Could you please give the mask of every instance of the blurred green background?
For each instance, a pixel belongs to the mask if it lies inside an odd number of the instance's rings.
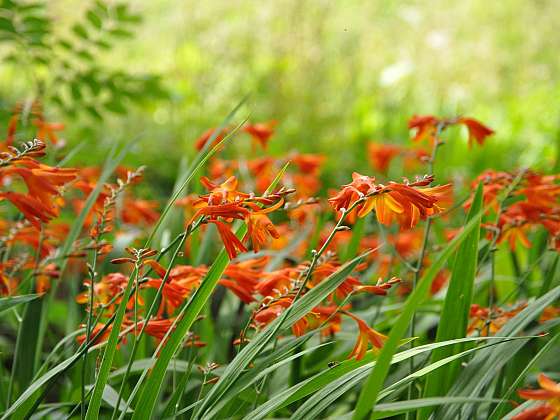
[[[501,169],[530,164],[548,170],[556,164],[560,117],[559,0],[511,0],[493,3],[486,0],[444,1],[340,1],[316,0],[236,1],[216,0],[206,1],[176,0],[116,2],[53,0],[44,3],[2,0],[0,50],[4,60],[0,72],[0,88],[4,122],[15,101],[41,96],[49,119],[66,122],[64,136],[70,144],[87,143],[74,161],[99,164],[111,142],[132,140],[136,143],[126,163],[148,165],[150,174],[166,191],[173,182],[180,159],[194,155],[194,140],[209,127],[215,127],[248,92],[251,96],[236,120],[250,114],[250,121],[279,120],[278,130],[270,145],[270,153],[277,155],[296,150],[326,154],[329,173],[343,183],[351,170],[367,171],[366,144],[369,140],[404,143],[411,140],[405,123],[412,114],[468,115],[479,119],[497,131],[484,148],[467,149],[464,131],[452,129],[435,171],[444,177],[460,174],[468,175],[489,167]],[[32,35],[43,30],[38,43]]]

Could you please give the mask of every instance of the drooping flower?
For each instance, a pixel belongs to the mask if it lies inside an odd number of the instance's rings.
[[[251,259],[234,263],[230,263],[224,272],[224,276],[219,280],[219,284],[223,285],[232,291],[240,299],[245,303],[250,303],[255,300],[256,287],[262,274],[262,270],[268,261],[268,257],[260,257],[262,258]]]
[[[556,418],[560,418],[560,385],[541,372],[538,377],[538,382],[541,389],[524,389],[518,391],[518,395],[525,400],[542,401],[542,403],[523,411],[512,418],[512,420],[536,420],[540,419],[545,420],[552,420]]]
[[[468,144],[470,148],[475,140],[479,145],[483,145],[486,138],[494,134],[494,131],[477,120],[469,117],[462,117],[443,119],[431,115],[419,116],[414,115],[409,121],[408,128],[416,130],[414,141],[420,141],[424,139],[434,140],[437,133],[438,129],[442,130],[451,125],[462,125],[466,127],[468,131]]]
[[[148,225],[154,224],[158,220],[160,216],[159,212],[156,210],[159,206],[158,202],[151,200],[136,199],[126,196],[123,201],[121,214],[122,220],[125,223],[135,225],[139,225],[143,224]]]
[[[40,230],[42,223],[47,223],[54,218],[58,216],[57,210],[45,205],[37,199],[29,195],[12,192],[0,192],[0,200],[6,199],[12,203],[36,229]]]
[[[247,252],[247,248],[243,244],[237,237],[228,227],[227,225],[220,221],[216,220],[209,220],[208,223],[212,223],[216,226],[227,253],[230,259],[233,259],[237,256],[238,252]]]
[[[475,332],[482,336],[489,336],[494,334],[502,328],[508,320],[512,318],[525,308],[527,304],[521,304],[511,309],[507,310],[498,307],[486,308],[476,304],[472,304],[470,310],[470,322],[467,329],[467,334],[471,334]]]
[[[204,132],[195,142],[195,146],[197,150],[202,150],[206,144],[214,134],[217,129],[211,128]],[[224,129],[219,133],[217,134],[215,139],[211,147],[217,144],[224,139],[225,135],[226,135],[228,130]]]
[[[426,139],[432,140],[437,130],[437,126],[440,122],[437,118],[431,115],[419,116],[415,115],[408,121],[408,128],[416,130],[416,132],[413,140],[417,142]]]
[[[397,221],[403,230],[415,227],[419,220],[441,212],[443,208],[438,205],[445,201],[449,201],[451,190],[451,184],[432,187],[427,187],[433,180],[433,176],[427,176],[412,183],[403,183],[390,182],[386,185],[374,183],[375,178],[353,173],[353,182],[343,186],[342,190],[328,201],[337,210],[347,209],[361,199],[361,202],[355,208],[358,217],[364,217],[374,209],[379,222],[389,226],[393,221]]]
[[[474,119],[465,117],[461,117],[457,119],[457,123],[466,126],[468,131],[468,144],[470,148],[475,140],[481,147],[483,145],[486,138],[494,134],[494,130],[493,130]]]
[[[115,272],[102,277],[100,281],[94,283],[94,288],[93,292],[94,296],[94,308],[98,307],[102,305],[107,307],[108,312],[111,313],[118,305],[122,300],[122,295],[130,278],[121,273]],[[89,304],[89,291],[85,291],[76,297],[76,302],[80,304]],[[134,306],[135,301],[132,295],[127,303],[127,308],[130,309]],[[84,285],[89,289],[91,286],[91,280],[84,281]],[[90,310],[93,308],[87,308]]]
[[[101,331],[106,325],[102,323],[97,323],[94,327],[90,334],[90,340],[93,340],[93,344],[99,344],[104,342],[108,340],[110,334],[111,334],[112,327],[110,324],[102,333]],[[87,337],[86,333],[76,336],[76,340],[80,345],[84,343]],[[82,325],[83,328],[87,325]]]
[[[0,198],[8,200],[14,204],[35,227],[40,228],[41,222],[46,223],[58,215],[59,208],[63,203],[60,192],[60,188],[76,178],[77,170],[70,168],[57,168],[41,164],[30,158],[24,158],[19,160],[14,164],[0,169],[0,178],[16,175],[22,179],[28,190],[27,194],[23,194],[14,192],[4,192],[0,193]]]
[[[365,321],[349,312],[346,311],[343,313],[353,319],[358,324],[359,333],[355,345],[348,358],[355,358],[356,360],[360,360],[365,356],[370,343],[374,349],[378,349],[382,348],[385,341],[386,341],[387,337],[367,325]]]
[[[556,319],[560,317],[560,307],[552,306],[547,306],[543,311],[540,317],[539,318],[539,322],[542,323],[546,322],[550,320]]]
[[[294,283],[297,279],[301,271],[298,267],[285,267],[274,271],[262,273],[261,279],[254,289],[263,297],[273,297],[280,296],[290,291]]]
[[[258,252],[261,248],[267,244],[269,238],[277,239],[281,236],[278,231],[267,215],[268,214],[278,209],[283,205],[284,201],[280,200],[274,205],[270,207],[250,212],[245,218],[248,230],[246,237],[250,238],[254,251]]]
[[[370,162],[373,168],[381,173],[386,174],[390,164],[393,159],[397,156],[403,152],[402,148],[396,145],[390,144],[386,144],[374,143],[372,142],[368,144],[368,154]]]
[[[242,128],[243,131],[250,135],[253,140],[257,143],[264,149],[266,149],[270,139],[274,133],[274,129],[278,122],[274,120],[268,122],[249,124],[245,124]]]

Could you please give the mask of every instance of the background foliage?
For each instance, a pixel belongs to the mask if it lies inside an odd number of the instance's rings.
[[[509,249],[492,231],[481,188],[475,196],[473,179],[488,168],[512,171],[529,166],[548,174],[560,171],[560,61],[556,58],[560,37],[557,27],[558,0],[491,2],[481,0],[416,2],[394,1],[176,1],[0,1],[0,133],[4,133],[17,102],[25,115],[36,98],[43,104],[48,121],[64,121],[63,142],[49,144],[48,165],[101,166],[96,183],[114,180],[113,172],[122,164],[132,167],[147,165],[144,183],[134,187],[137,196],[152,199],[167,218],[152,217],[146,226],[117,220],[118,234],[107,233],[115,246],[110,257],[123,257],[125,246],[147,239],[166,268],[181,263],[209,265],[200,287],[177,306],[177,328],[167,328],[165,346],[141,333],[120,344],[117,337],[128,318],[126,298],[115,305],[107,344],[76,345],[76,328],[84,322],[85,310],[75,301],[85,279],[76,270],[39,299],[36,294],[0,299],[0,313],[10,320],[2,329],[2,410],[4,416],[24,417],[33,410],[39,418],[51,411],[94,419],[99,416],[146,418],[161,416],[203,418],[289,416],[297,419],[344,415],[363,418],[377,400],[376,415],[386,417],[412,412],[420,418],[452,418],[501,417],[513,408],[508,401],[525,382],[534,384],[538,370],[559,378],[554,358],[558,337],[558,242],[548,242],[554,230],[537,222],[527,231],[532,248]],[[432,224],[424,221],[426,241],[413,249],[414,265],[392,261],[391,273],[404,277],[404,286],[386,300],[372,296],[353,300],[355,312],[389,336],[381,350],[347,361],[359,326],[346,319],[335,343],[310,334],[295,338],[287,330],[340,286],[364,259],[375,261],[361,277],[370,281],[383,264],[370,255],[359,255],[368,239],[397,241],[401,235],[394,225],[384,230],[373,218],[354,224],[347,243],[337,244],[342,264],[237,351],[232,344],[252,310],[218,285],[230,261],[214,230],[185,230],[185,213],[172,205],[178,197],[201,190],[198,180],[209,157],[218,151],[210,142],[198,153],[194,143],[209,127],[226,126],[232,131],[218,157],[237,160],[242,183],[252,186],[243,164],[256,155],[293,156],[293,150],[324,155],[319,195],[348,182],[352,171],[374,174],[366,152],[369,141],[410,145],[410,132],[405,123],[413,114],[475,117],[497,131],[482,147],[466,148],[467,130],[457,121],[436,124],[445,134],[433,168],[438,183],[453,182],[455,199],[473,198],[469,212],[458,206]],[[487,337],[465,338],[471,304],[523,304],[500,317],[500,341]],[[60,217],[69,227],[55,254],[64,269],[75,240],[89,238],[82,226],[101,186],[82,197],[83,211]],[[311,277],[321,243],[321,229],[331,227],[335,214],[326,205],[313,227],[293,229],[310,241],[302,254],[312,262],[301,271]],[[266,153],[250,144],[241,124],[248,122],[279,121]],[[524,188],[499,197],[505,208],[527,200],[538,177],[520,171]],[[543,177],[552,198],[543,205],[552,220],[557,210],[556,179]],[[449,273],[451,288],[427,298],[432,283],[442,271]],[[382,177],[397,180],[411,172],[397,158]],[[208,345],[199,349],[182,347],[192,331]],[[22,124],[16,134],[16,143],[29,140],[35,126]],[[91,277],[114,270],[106,258],[88,272]],[[272,266],[292,257],[289,247],[273,251]],[[158,301],[156,287],[146,291],[145,311]],[[125,281],[124,296],[135,294],[133,281]],[[138,256],[131,277],[146,269]],[[32,292],[32,265],[23,284]],[[96,264],[98,248],[84,248],[93,259]],[[544,307],[552,310],[551,319],[540,319]],[[233,229],[240,238],[247,228],[241,224]],[[272,220],[295,224],[284,215]],[[420,336],[410,348],[407,337]],[[287,171],[294,176],[305,164]],[[284,166],[270,188],[280,181]],[[545,328],[549,335],[536,338]]]
[[[252,0],[199,2],[170,0],[123,3],[80,2],[57,0],[43,3],[3,0],[0,23],[3,64],[0,70],[0,95],[4,106],[38,92],[57,105],[53,119],[78,116],[85,124],[74,124],[64,136],[76,144],[86,137],[91,153],[81,158],[95,162],[111,141],[135,138],[138,144],[129,160],[148,166],[169,190],[180,156],[193,154],[192,142],[209,127],[215,126],[239,99],[250,92],[249,108],[252,120],[280,120],[277,136],[270,149],[275,154],[297,146],[301,151],[320,150],[342,158],[327,163],[329,168],[352,169],[366,165],[362,152],[368,139],[405,142],[408,135],[403,122],[414,113],[453,115],[466,112],[488,123],[498,134],[488,150],[470,152],[468,168],[462,156],[462,148],[448,147],[444,161],[450,166],[478,170],[491,165],[499,169],[527,162],[547,167],[556,162],[556,145],[559,140],[560,65],[555,51],[560,39],[556,26],[557,0],[492,2],[482,0],[414,2],[390,1],[292,1],[257,2]],[[9,19],[17,4],[25,5],[15,23]],[[9,66],[6,57],[18,58]]]

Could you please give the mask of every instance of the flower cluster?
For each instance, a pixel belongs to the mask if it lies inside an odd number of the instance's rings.
[[[348,212],[359,217],[364,217],[374,210],[378,221],[382,224],[389,225],[395,221],[400,225],[401,229],[410,229],[416,226],[419,220],[423,220],[430,216],[441,213],[443,209],[439,204],[448,200],[452,189],[450,184],[432,187],[429,186],[433,181],[433,176],[426,176],[417,179],[413,182],[406,180],[402,183],[390,181],[386,184],[375,184],[375,178],[353,172],[352,177],[352,182],[343,186],[340,192],[328,200],[336,211]]]
[[[550,236],[550,241],[553,248],[560,249],[560,184],[557,184],[558,176],[554,175],[544,175],[531,171],[524,170],[517,173],[500,172],[488,170],[475,179],[472,184],[474,189],[479,182],[483,184],[483,200],[488,211],[495,214],[497,223],[485,223],[490,237],[494,236],[498,243],[507,242],[514,251],[518,242],[527,248],[532,246],[526,234],[539,226],[547,230]],[[465,205],[470,206],[470,200]],[[501,197],[504,193],[507,197]]]

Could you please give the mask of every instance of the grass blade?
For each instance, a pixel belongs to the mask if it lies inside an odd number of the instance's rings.
[[[454,251],[470,234],[475,229],[479,229],[480,219],[474,218],[470,222],[466,224],[462,232],[457,235],[445,248],[434,262],[428,269],[421,279],[415,290],[411,293],[407,300],[402,312],[391,330],[388,339],[382,349],[378,360],[365,385],[362,389],[357,404],[353,419],[358,420],[365,418],[373,407],[389,370],[392,358],[398,346],[400,341],[406,332],[416,309],[426,296],[433,280],[437,274]]]
[[[457,379],[448,396],[461,396],[478,397],[491,381],[495,379],[496,372],[503,366],[523,347],[524,343],[515,343],[516,345],[505,346],[501,345],[491,349],[487,349],[477,354],[470,362]],[[560,297],[560,286],[557,287],[538,299],[529,304],[528,306],[505,324],[497,333],[502,336],[513,337],[517,335],[531,322],[538,317],[544,308],[549,305]],[[439,418],[453,418],[457,413],[455,408],[450,407],[437,414]],[[466,415],[466,411],[474,407],[464,407],[463,415]],[[542,327],[538,326],[538,331],[542,331]]]
[[[478,249],[480,234],[480,227],[475,227],[458,249],[455,258],[452,274],[441,314],[436,337],[436,341],[443,341],[466,336],[470,308],[472,300],[475,276],[477,271]],[[432,397],[444,395],[450,387],[458,373],[459,363],[449,364],[433,373],[426,378],[424,397]],[[482,184],[479,184],[467,217],[467,222],[476,218],[480,224],[482,205]],[[459,352],[462,348],[456,347],[446,347],[433,351],[431,359],[432,363]],[[420,412],[420,418],[424,419],[428,417],[431,411],[429,408]]]
[[[351,360],[346,360],[334,367],[325,370],[273,396],[265,403],[258,407],[246,416],[245,419],[256,420],[261,419],[269,415],[276,410],[291,404],[317,392],[321,392],[332,384],[332,389],[337,389],[349,381],[356,380],[356,384],[366,379],[376,363],[373,352],[369,352],[361,361]],[[437,343],[427,344],[403,351],[394,355],[390,364],[396,364],[404,361],[424,353],[432,351],[441,347],[454,345],[462,343],[473,342],[484,340],[496,340],[500,337],[471,337],[466,338]]]
[[[363,259],[368,253],[359,256],[344,265],[338,270],[318,285],[314,287],[291,306],[291,310],[284,311],[282,315],[269,324],[267,328],[258,333],[241,351],[226,368],[218,383],[214,386],[204,399],[198,410],[196,418],[206,418],[206,414],[221,398],[239,377],[245,368],[266,345],[273,339],[280,328],[288,328],[316,306],[339,286]]]
[[[210,297],[228,264],[229,259],[223,247],[202,282],[199,288],[197,288],[178,316],[176,326],[158,356],[152,371],[142,389],[138,402],[137,407],[142,407],[142,410],[136,410],[132,419],[146,419],[151,417],[162,385],[167,367],[171,360],[183,341],[185,336],[200,313]],[[288,164],[286,164],[283,169],[279,172],[267,190],[267,193],[273,190],[278,183],[286,170]],[[247,228],[244,224],[236,232],[237,237],[241,238],[247,233]]]
[[[20,304],[29,302],[36,299],[42,295],[38,294],[28,294],[26,295],[12,296],[0,298],[0,314],[1,314],[16,306]]]

